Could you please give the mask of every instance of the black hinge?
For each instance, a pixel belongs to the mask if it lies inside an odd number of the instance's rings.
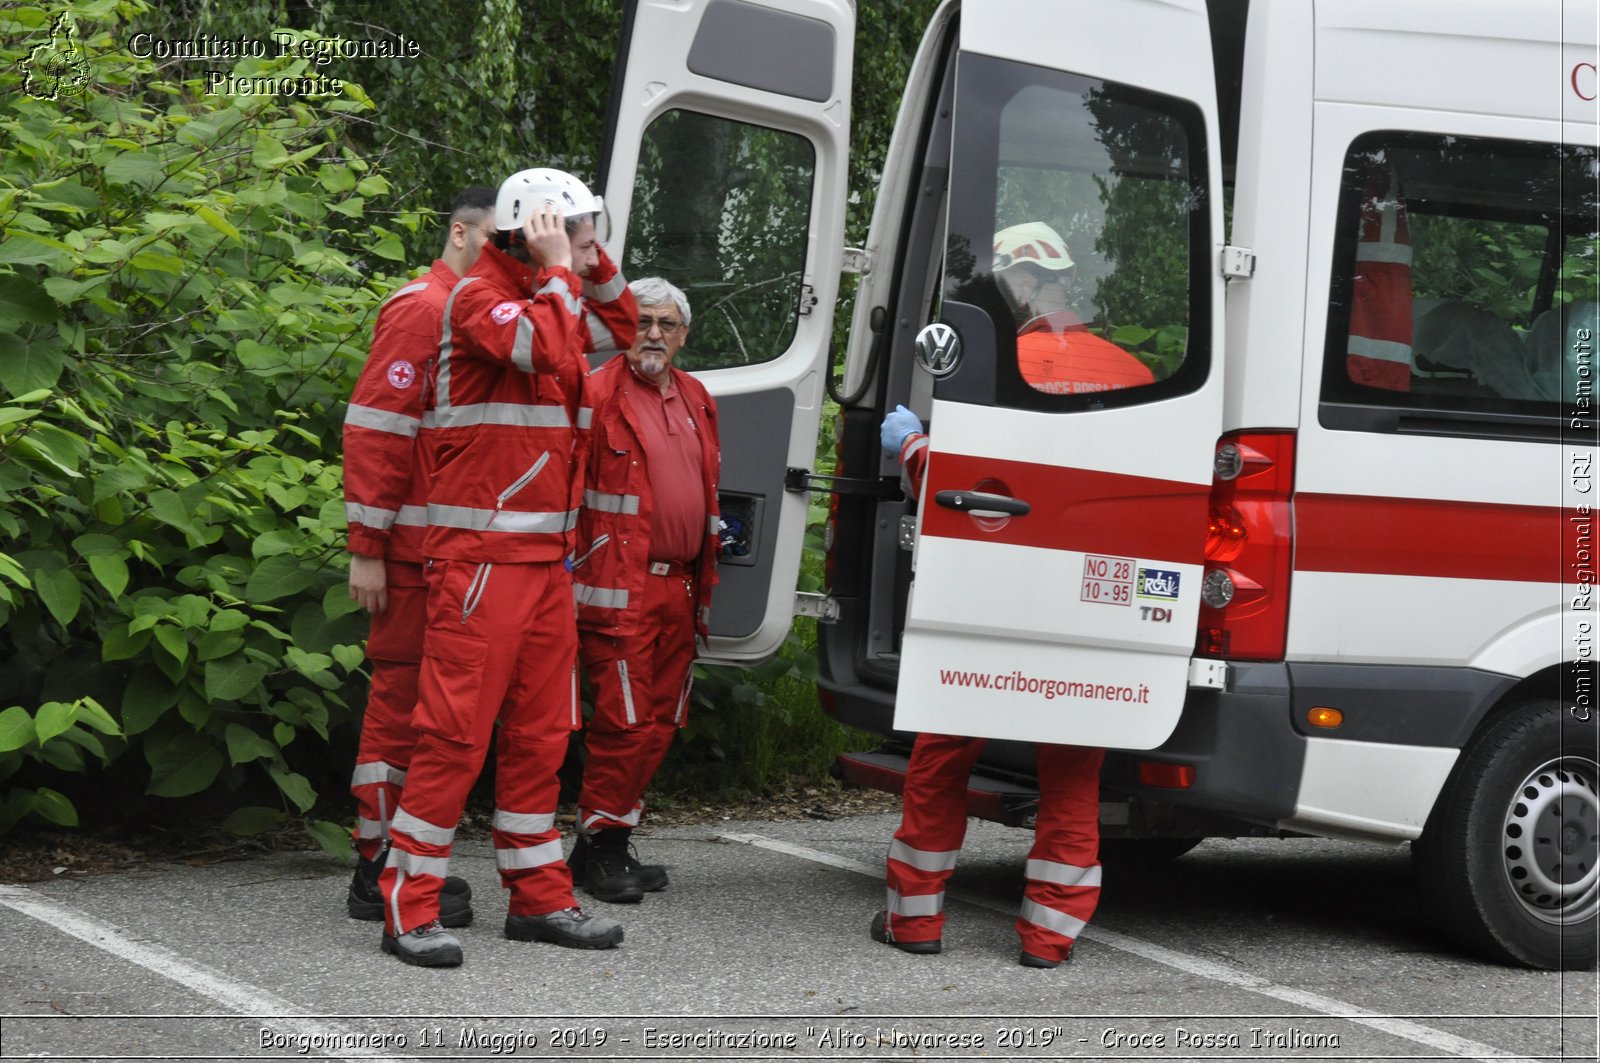
[[[786,491],[798,493],[816,492],[843,495],[860,495],[887,498],[896,497],[900,492],[898,481],[890,478],[876,478],[872,479],[826,476],[812,473],[809,469],[791,467],[786,470],[784,485]]]

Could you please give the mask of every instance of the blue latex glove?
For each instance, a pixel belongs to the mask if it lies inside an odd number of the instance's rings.
[[[896,409],[887,415],[882,423],[880,437],[882,447],[886,454],[897,457],[906,437],[911,434],[922,432],[923,426],[918,417],[903,405],[897,405]]]

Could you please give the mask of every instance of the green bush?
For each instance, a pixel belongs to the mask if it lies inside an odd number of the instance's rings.
[[[0,831],[29,816],[70,824],[77,816],[66,796],[94,759],[143,780],[146,794],[176,799],[214,788],[276,791],[276,802],[236,812],[229,825],[248,832],[310,811],[317,795],[304,767],[361,697],[364,627],[344,589],[340,437],[343,402],[365,353],[371,317],[403,254],[400,237],[419,223],[413,214],[381,226],[368,219],[368,204],[390,193],[383,175],[349,148],[344,128],[373,107],[354,84],[337,98],[204,96],[199,80],[171,81],[155,61],[131,57],[120,24],[144,4],[75,3],[76,36],[56,43],[80,50],[90,72],[87,92],[42,100],[22,91],[23,66],[46,27],[44,12],[20,7],[0,13],[0,139],[8,144],[0,169],[0,534],[9,545],[0,565],[0,775]],[[304,59],[249,59],[235,66],[237,76],[308,74]],[[340,845],[341,827],[311,823],[321,841]]]

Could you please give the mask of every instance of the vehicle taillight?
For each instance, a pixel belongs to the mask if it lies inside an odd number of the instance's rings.
[[[1285,652],[1292,543],[1293,434],[1289,432],[1248,432],[1226,435],[1218,443],[1214,465],[1196,655],[1243,660],[1281,660]]]

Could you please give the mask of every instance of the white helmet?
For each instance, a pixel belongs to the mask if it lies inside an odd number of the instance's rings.
[[[503,182],[498,191],[495,209],[495,227],[502,231],[520,229],[527,217],[547,205],[563,218],[590,213],[600,215],[603,210],[601,197],[593,195],[582,181],[567,173],[549,168],[535,168],[517,172]]]
[[[1072,268],[1074,264],[1065,241],[1051,226],[1041,222],[1029,222],[1008,227],[994,234],[993,267],[995,273],[1027,261],[1048,270],[1060,271]]]

